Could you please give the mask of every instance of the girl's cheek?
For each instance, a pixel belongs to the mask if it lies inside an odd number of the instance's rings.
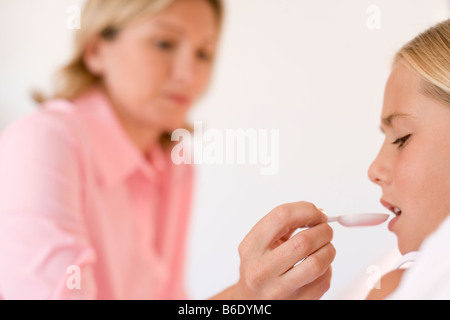
[[[405,153],[400,153],[395,162],[393,176],[394,174],[394,179],[396,186],[400,189],[396,191],[399,194],[410,194],[409,189],[415,184],[414,181],[418,178],[416,175],[412,174],[419,166],[417,159],[411,158]]]
[[[406,188],[413,189],[422,185],[427,182],[426,172],[429,170],[430,161],[429,160],[430,152],[433,152],[429,148],[430,146],[424,145],[420,135],[413,134],[411,138],[406,142],[405,146],[397,151],[395,170],[398,181],[400,183]]]

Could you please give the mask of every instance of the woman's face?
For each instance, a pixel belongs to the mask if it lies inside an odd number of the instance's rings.
[[[381,128],[386,137],[379,154],[369,169],[369,178],[383,189],[381,203],[397,215],[389,222],[389,229],[396,234],[400,251],[403,255],[408,252],[418,250],[424,239],[433,232],[450,212],[450,108],[442,104],[438,101],[425,96],[421,92],[421,80],[419,76],[407,67],[404,63],[400,62],[394,67],[386,86],[382,116]]]
[[[160,131],[171,131],[184,125],[187,111],[199,98],[204,92],[209,82],[218,38],[218,25],[215,11],[206,0],[192,0],[188,1],[176,0],[160,13],[147,19],[132,23],[119,32],[117,37],[111,41],[101,40],[97,47],[87,55],[88,60],[102,77],[104,86],[120,118],[125,125],[132,126],[136,129],[140,127]]]

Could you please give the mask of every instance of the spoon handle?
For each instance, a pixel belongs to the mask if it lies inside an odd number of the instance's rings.
[[[327,223],[336,222],[338,221],[339,217],[340,216],[335,216],[337,217],[328,217],[327,222]]]

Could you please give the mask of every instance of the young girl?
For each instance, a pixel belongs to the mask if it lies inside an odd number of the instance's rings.
[[[371,166],[368,173],[371,180],[382,188],[381,203],[396,215],[389,223],[389,229],[398,237],[398,247],[403,255],[418,251],[426,238],[435,231],[450,213],[450,53],[450,20],[446,20],[422,33],[404,46],[395,57],[391,74],[387,82],[381,119],[381,128],[386,138],[378,155]],[[375,289],[369,294],[368,299],[377,299],[384,298],[395,290],[405,270],[396,270],[382,277],[380,290]]]

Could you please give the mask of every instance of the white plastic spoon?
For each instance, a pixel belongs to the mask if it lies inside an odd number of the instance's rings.
[[[378,213],[365,213],[363,214],[349,214],[333,217],[329,217],[327,222],[337,222],[342,225],[348,227],[353,227],[374,226],[379,225],[387,220],[390,214]]]

